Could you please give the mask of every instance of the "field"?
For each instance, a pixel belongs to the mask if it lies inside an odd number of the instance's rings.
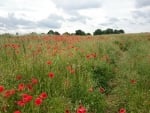
[[[150,113],[150,34],[146,33],[144,34],[134,34],[112,35],[90,36],[64,36],[32,35],[10,37],[4,36],[0,36],[0,113]]]

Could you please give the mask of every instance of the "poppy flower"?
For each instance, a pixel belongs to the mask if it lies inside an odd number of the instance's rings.
[[[69,71],[71,72],[69,73],[74,74],[75,72],[75,70],[73,69]]]
[[[72,113],[68,110],[65,110],[65,113]]]
[[[26,88],[31,91],[32,91],[33,87],[32,84],[28,83],[30,84],[26,84]]]
[[[90,55],[94,56],[92,57],[95,58],[97,57],[96,53],[94,53]]]
[[[47,64],[50,65],[53,63],[51,61],[47,61]]]
[[[130,79],[131,84],[136,84],[136,80],[132,79],[131,81]]]
[[[44,92],[40,94],[39,98],[44,99],[46,99],[48,97],[46,92]]]
[[[13,89],[9,90],[6,90],[4,93],[4,97],[10,97],[15,94],[16,91]]]
[[[17,75],[16,78],[16,80],[21,80],[22,79],[22,75]]]
[[[0,86],[0,93],[4,91],[4,86]]]
[[[25,89],[25,85],[26,84],[22,83],[18,85],[18,91],[23,91]]]
[[[22,107],[26,104],[21,100],[20,100],[16,102],[18,106]]]
[[[36,107],[37,106],[41,105],[43,100],[40,98],[36,98],[35,103]]]
[[[21,111],[17,110],[17,111],[12,112],[14,113],[21,113]]]
[[[54,73],[53,72],[49,72],[48,75],[50,78],[54,78]]]
[[[33,85],[37,84],[38,83],[38,79],[34,78],[31,79]]]
[[[80,107],[78,108],[76,113],[87,113],[86,109],[82,106],[78,106]]]
[[[100,93],[104,93],[105,91],[106,90],[102,87],[99,88]]]
[[[23,94],[22,97],[23,102],[26,103],[31,101],[32,100],[32,96],[27,94]]]
[[[86,58],[89,59],[92,57],[90,55],[86,55]]]
[[[119,113],[126,113],[126,109],[125,108],[121,108],[119,111]]]

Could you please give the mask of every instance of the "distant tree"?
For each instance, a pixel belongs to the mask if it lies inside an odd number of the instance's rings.
[[[35,32],[31,32],[30,35],[39,35]]]
[[[114,33],[115,34],[119,34],[119,30],[116,30],[115,28]]]
[[[47,34],[50,35],[54,35],[54,31],[53,30],[49,30]]]
[[[114,29],[114,30],[110,28],[105,29],[107,30],[96,29],[93,34],[94,35],[108,34],[119,34],[124,33],[124,30],[121,29],[119,30]]]
[[[76,30],[75,33],[75,35],[86,35],[86,33],[84,31],[80,30]]]
[[[50,35],[60,35],[60,33],[56,31],[54,32],[53,30],[49,30],[47,34]]]
[[[86,35],[91,35],[91,33],[86,33]]]
[[[41,33],[41,35],[45,35],[45,33]]]
[[[115,34],[120,34],[125,33],[124,30],[120,29],[121,30],[116,30],[115,28],[114,33]]]
[[[102,34],[107,34],[106,30],[102,30]]]
[[[60,35],[60,33],[56,31],[55,30],[54,35]]]
[[[124,30],[120,29],[119,32],[120,33],[125,33]]]
[[[77,35],[75,33],[71,33],[71,35]]]
[[[8,33],[4,33],[0,35],[0,39],[2,37],[8,38],[12,38],[14,36],[12,34]]]
[[[62,35],[68,36],[71,35],[70,33],[66,32],[65,31]]]
[[[113,34],[113,32],[114,34],[113,29],[109,28],[105,30],[105,33],[108,34]]]
[[[20,33],[16,32],[16,36],[20,35],[18,34]]]
[[[99,35],[103,34],[102,30],[100,29],[96,29],[93,34],[94,35]]]

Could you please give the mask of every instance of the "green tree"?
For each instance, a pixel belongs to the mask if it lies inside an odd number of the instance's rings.
[[[125,33],[124,30],[120,29],[119,32],[120,33]]]
[[[86,35],[91,35],[91,33],[86,33]]]
[[[119,30],[116,30],[115,28],[114,33],[115,34],[119,34]]]
[[[68,36],[71,35],[70,33],[66,32],[65,31],[62,35]]]
[[[60,35],[60,33],[56,31],[54,32],[53,30],[49,30],[47,34],[50,35]]]
[[[54,31],[53,30],[49,30],[47,34],[50,35],[54,35]]]
[[[76,30],[75,33],[75,35],[86,35],[86,33],[84,31],[80,30]]]
[[[54,35],[60,35],[60,33],[56,31],[55,30]]]
[[[93,34],[94,35],[99,35],[103,34],[102,30],[100,29],[96,29]]]
[[[113,34],[113,32],[114,34],[113,29],[109,28],[105,30],[105,33],[108,34]]]

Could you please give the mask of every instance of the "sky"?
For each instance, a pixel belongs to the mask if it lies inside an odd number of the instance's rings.
[[[0,33],[28,33],[34,32],[41,33],[46,33],[51,29],[58,32],[62,33],[66,31],[72,33],[76,31],[74,30],[80,29],[86,32],[93,33],[97,29],[104,29],[108,28],[119,29],[124,29],[126,33],[150,32],[150,0],[0,0]]]

